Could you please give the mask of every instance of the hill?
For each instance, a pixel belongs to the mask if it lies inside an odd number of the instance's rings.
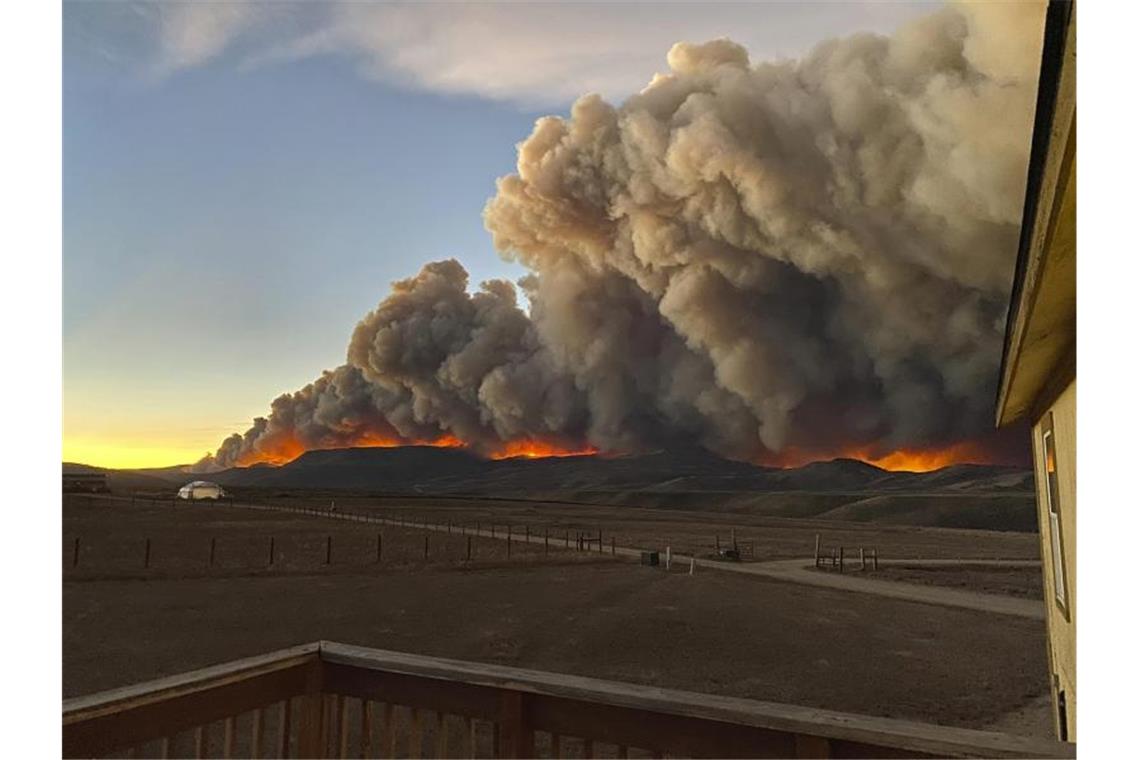
[[[132,470],[119,470],[97,467],[78,463],[64,462],[61,469],[65,473],[104,473],[107,478],[107,483],[112,492],[117,491],[162,491],[171,489],[171,482],[168,478],[150,474],[144,471]],[[185,481],[186,476],[183,472],[180,477]]]

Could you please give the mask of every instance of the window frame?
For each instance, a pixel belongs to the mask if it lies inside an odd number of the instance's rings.
[[[1067,622],[1070,618],[1069,607],[1069,591],[1067,583],[1067,570],[1064,551],[1064,532],[1062,527],[1057,450],[1056,442],[1057,438],[1056,431],[1053,421],[1053,411],[1048,411],[1042,421],[1041,435],[1043,479],[1046,505],[1047,528],[1049,532],[1049,551],[1051,558],[1054,593],[1054,602]]]

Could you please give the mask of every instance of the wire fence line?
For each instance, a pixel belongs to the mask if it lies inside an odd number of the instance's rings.
[[[547,528],[540,531],[524,526],[438,521],[324,509],[225,500],[215,505],[266,512],[336,520],[349,524],[379,528],[374,535],[362,533],[321,535],[313,531],[302,535],[286,527],[281,534],[249,536],[209,536],[207,548],[204,535],[117,540],[92,541],[78,534],[66,538],[65,569],[75,573],[112,570],[125,571],[223,571],[310,570],[318,568],[440,564],[492,563],[540,560],[556,552],[564,559],[573,551],[598,556],[591,546],[602,547],[599,534],[566,531],[561,535]],[[615,556],[619,551],[612,536],[608,556]],[[161,504],[166,500],[149,500]]]

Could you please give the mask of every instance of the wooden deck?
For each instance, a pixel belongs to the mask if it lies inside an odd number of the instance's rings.
[[[130,756],[193,757],[666,757],[1075,757],[1075,745],[1051,741],[637,685],[358,647],[323,641],[63,702],[63,753],[65,757]]]

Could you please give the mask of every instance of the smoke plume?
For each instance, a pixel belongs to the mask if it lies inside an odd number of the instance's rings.
[[[634,451],[678,441],[695,442],[736,459],[779,462],[789,452],[885,454],[897,450],[959,446],[988,432],[1023,200],[1043,24],[1042,7],[1027,3],[963,5],[939,11],[887,37],[867,34],[822,43],[802,60],[751,64],[746,50],[727,39],[672,46],[668,72],[618,107],[590,94],[576,101],[568,118],[544,117],[518,149],[517,173],[501,178],[483,216],[497,249],[532,272],[518,283],[530,302],[529,314],[520,307],[514,284],[491,280],[470,294],[466,270],[455,260],[436,262],[402,282],[354,330],[344,364],[297,392],[281,396],[247,433],[229,437],[202,468],[287,459],[309,448],[417,442],[467,445],[489,457],[517,451],[520,440],[558,450]]]

